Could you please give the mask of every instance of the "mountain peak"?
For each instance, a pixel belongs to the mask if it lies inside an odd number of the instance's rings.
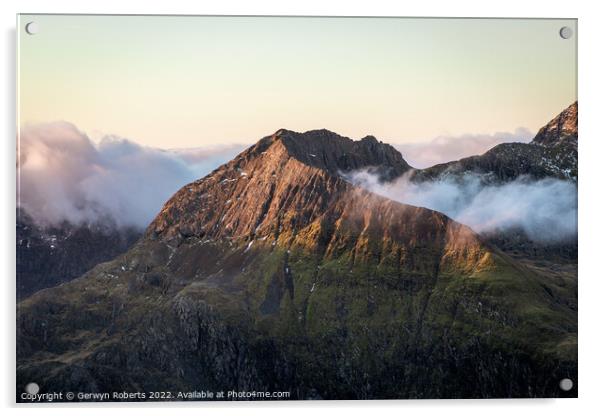
[[[371,135],[368,135],[366,136],[360,140],[361,142],[378,144],[379,142],[375,137]]]
[[[568,143],[576,146],[578,135],[578,105],[577,101],[568,107],[543,127],[542,127],[534,138],[532,143],[542,145],[542,146],[553,147],[566,143]]]
[[[373,136],[368,136],[356,141],[325,129],[312,130],[301,133],[285,129],[280,129],[271,136],[265,137],[250,149],[251,154],[261,154],[277,142],[282,143],[288,156],[296,159],[304,164],[324,170],[331,174],[338,175],[342,172],[346,172],[359,169],[371,169],[384,180],[390,180],[403,174],[411,168],[403,158],[400,152],[390,145],[380,142]]]
[[[301,133],[279,128],[274,134],[263,138],[229,162],[215,170],[211,174],[184,187],[169,200],[150,226],[149,231],[152,235],[162,234],[169,237],[182,236],[197,236],[201,238],[246,238],[278,236],[281,229],[297,230],[308,225],[344,200],[341,195],[350,193],[352,186],[342,177],[342,173],[360,169],[368,169],[386,181],[401,175],[411,168],[396,149],[369,136],[361,140],[355,141],[324,129]]]

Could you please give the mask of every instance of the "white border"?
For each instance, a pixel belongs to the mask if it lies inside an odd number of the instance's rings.
[[[2,74],[5,96],[1,103],[4,132],[2,155],[2,181],[3,199],[1,220],[3,233],[0,262],[3,266],[1,307],[3,319],[0,347],[0,367],[2,374],[0,388],[1,406],[9,408],[7,413],[28,414],[38,410],[48,414],[79,414],[94,415],[109,411],[117,415],[138,412],[150,415],[163,415],[167,412],[202,414],[208,412],[230,413],[303,415],[338,411],[353,415],[363,415],[373,410],[381,414],[395,414],[408,413],[458,415],[495,415],[544,413],[548,415],[593,414],[601,408],[598,401],[601,373],[600,360],[602,341],[600,319],[602,290],[598,241],[602,237],[600,197],[602,160],[602,106],[600,45],[602,21],[596,1],[545,1],[507,0],[495,2],[462,0],[446,1],[397,2],[380,0],[345,1],[308,0],[287,2],[274,0],[193,1],[167,0],[160,2],[124,0],[100,0],[94,3],[74,0],[30,1],[5,0],[0,4],[3,35]],[[15,256],[15,94],[15,14],[26,13],[213,14],[264,15],[345,15],[473,17],[550,17],[579,19],[579,108],[580,139],[579,160],[580,167],[579,194],[579,298],[579,399],[550,400],[397,401],[379,402],[285,402],[164,404],[125,405],[117,404],[70,406],[60,405],[39,407],[23,406],[15,410],[14,400]]]

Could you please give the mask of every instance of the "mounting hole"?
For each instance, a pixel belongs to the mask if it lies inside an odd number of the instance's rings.
[[[573,387],[573,382],[571,379],[567,378],[563,379],[562,379],[559,384],[560,389],[564,391],[570,391]]]
[[[38,384],[33,382],[28,384],[27,384],[25,388],[26,393],[33,395],[37,394],[39,392],[40,388]]]
[[[33,35],[37,33],[38,33],[39,29],[38,24],[35,22],[30,22],[25,25],[25,30],[27,34]]]
[[[565,26],[561,28],[559,32],[561,38],[563,39],[567,39],[571,38],[573,34],[573,30],[569,27],[567,26]]]

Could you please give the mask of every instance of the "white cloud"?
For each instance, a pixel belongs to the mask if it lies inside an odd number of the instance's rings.
[[[502,132],[491,135],[476,135],[468,134],[460,136],[440,136],[428,142],[418,143],[395,144],[394,147],[400,151],[407,162],[412,166],[418,168],[424,168],[438,164],[460,159],[465,157],[482,154],[496,145],[501,143],[514,142],[528,142],[535,136],[528,129],[522,128],[517,128],[514,133]]]
[[[467,174],[460,180],[448,179],[422,183],[413,183],[406,175],[390,183],[379,183],[377,177],[365,171],[357,171],[347,175],[347,179],[371,191],[396,201],[439,211],[462,223],[467,225],[477,232],[487,232],[520,228],[534,241],[545,242],[557,242],[576,237],[577,229],[577,188],[574,183],[550,178],[536,181],[524,176],[512,182],[498,185],[485,185],[477,175]]]
[[[132,141],[115,136],[106,136],[98,143],[93,142],[73,125],[65,122],[30,125],[21,130],[18,156],[19,176],[18,203],[39,223],[49,225],[67,221],[78,223],[102,221],[108,219],[119,225],[129,225],[144,227],[151,221],[166,200],[183,185],[197,179],[233,157],[242,150],[243,146],[230,146],[169,151],[140,146]]]

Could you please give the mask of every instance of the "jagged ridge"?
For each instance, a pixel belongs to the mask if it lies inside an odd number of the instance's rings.
[[[413,180],[418,181],[434,180],[449,177],[461,179],[461,176],[470,173],[482,175],[488,181],[500,182],[511,181],[525,174],[536,179],[551,177],[576,181],[578,176],[577,153],[578,132],[577,127],[577,101],[543,127],[530,143],[505,143],[498,145],[481,155],[467,157],[459,160],[436,165],[429,168],[414,171]]]

